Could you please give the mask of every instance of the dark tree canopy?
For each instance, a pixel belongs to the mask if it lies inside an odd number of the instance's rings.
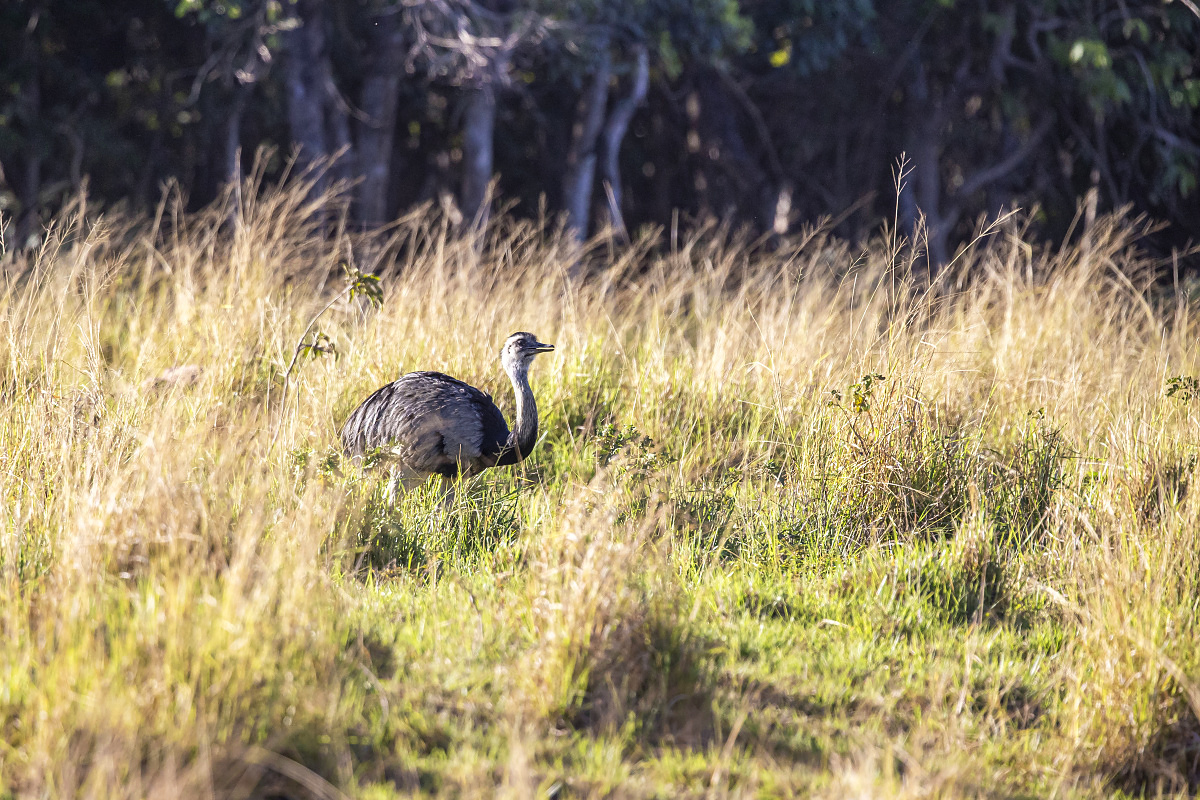
[[[1016,206],[1038,209],[1036,223],[1046,238],[1064,235],[1086,196],[1101,210],[1130,205],[1168,223],[1157,243],[1165,250],[1200,238],[1200,10],[1194,0],[660,0],[426,0],[12,0],[0,6],[0,206],[9,246],[35,240],[47,215],[86,182],[92,197],[106,203],[153,204],[164,182],[174,181],[199,206],[241,175],[262,148],[272,153],[267,176],[279,176],[298,147],[298,168],[334,159],[322,179],[354,181],[350,214],[356,224],[379,225],[421,200],[451,199],[464,220],[486,219],[489,180],[524,214],[536,214],[544,197],[582,239],[607,220],[627,227],[668,222],[677,210],[696,219],[716,218],[782,236],[802,221],[835,215],[844,234],[856,236],[892,210],[895,159],[906,152],[912,167],[900,214],[906,230],[924,220],[933,264],[947,261],[981,215]]]

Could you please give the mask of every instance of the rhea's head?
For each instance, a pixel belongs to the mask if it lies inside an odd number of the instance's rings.
[[[501,351],[501,360],[505,370],[510,374],[518,372],[527,372],[529,366],[535,356],[540,353],[552,351],[555,346],[540,342],[533,334],[526,332],[516,332],[508,337]]]

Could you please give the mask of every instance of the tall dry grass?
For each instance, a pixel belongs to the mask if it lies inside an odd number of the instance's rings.
[[[701,227],[674,246],[652,230],[626,248],[599,239],[581,253],[553,227],[499,216],[485,233],[462,233],[429,208],[369,234],[346,232],[337,195],[310,201],[304,183],[272,189],[253,177],[239,195],[191,214],[170,194],[151,218],[93,214],[82,197],[53,223],[39,251],[5,252],[0,300],[0,630],[0,784],[11,796],[381,797],[412,794],[593,796],[830,794],[913,795],[1188,792],[1200,785],[1197,461],[1200,401],[1166,393],[1168,378],[1200,374],[1194,287],[1164,294],[1136,244],[1143,221],[1108,217],[1060,247],[1032,245],[1017,216],[996,222],[929,288],[923,284],[920,248],[885,234],[858,247],[815,227],[771,250],[721,228]],[[528,463],[465,488],[448,510],[426,489],[387,507],[374,477],[336,466],[336,426],[367,392],[409,369],[442,369],[507,398],[495,351],[508,333],[523,328],[558,346],[533,372],[546,437]],[[381,276],[382,305],[343,295],[343,262]],[[312,321],[333,349],[285,373]]]

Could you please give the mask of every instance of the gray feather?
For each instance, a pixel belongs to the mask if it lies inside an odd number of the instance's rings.
[[[414,472],[452,476],[460,473],[473,474],[494,465],[509,435],[503,416],[489,395],[461,381],[437,372],[413,372],[374,392],[348,418],[341,432],[343,447],[349,456],[359,458],[377,449],[388,460],[397,461]]]

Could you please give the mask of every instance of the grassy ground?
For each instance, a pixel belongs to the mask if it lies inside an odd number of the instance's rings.
[[[546,228],[501,219],[483,241],[456,238],[432,211],[371,236],[315,235],[301,193],[247,188],[247,206],[183,215],[168,201],[155,220],[84,221],[81,206],[63,214],[40,253],[4,255],[0,315],[0,797],[722,797],[1094,796],[1187,793],[1200,787],[1200,467],[1200,332],[1194,295],[1149,289],[1149,264],[1136,253],[1137,220],[1101,219],[1068,247],[1028,245],[1018,220],[1002,221],[928,293],[912,291],[913,250],[886,233],[859,249],[812,230],[771,254],[713,230],[592,251],[593,277],[570,281],[571,248]],[[525,465],[476,478],[442,508],[432,485],[386,506],[379,477],[337,463],[337,425],[371,389],[410,369],[441,369],[488,389],[511,414],[511,392],[496,360],[500,344],[516,329],[557,344],[532,370],[545,438]],[[325,336],[283,377],[310,322],[345,286],[337,264],[345,259],[381,275],[382,305],[344,293],[312,326]]]

